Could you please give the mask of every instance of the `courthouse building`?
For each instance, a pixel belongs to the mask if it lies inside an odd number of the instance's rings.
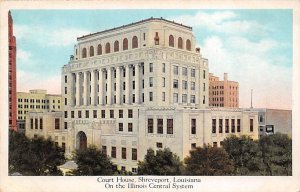
[[[57,124],[47,134],[53,138],[55,130],[63,134],[57,138],[58,145],[65,146],[66,154],[70,154],[74,149],[85,148],[89,145],[95,145],[101,149],[117,164],[119,169],[136,172],[138,160],[143,160],[148,148],[158,149],[169,148],[182,159],[186,157],[192,148],[206,144],[220,146],[223,139],[231,134],[248,134],[254,139],[258,139],[258,120],[257,111],[251,110],[216,108],[209,108],[209,81],[208,60],[202,57],[200,49],[195,47],[196,40],[191,27],[159,18],[151,18],[131,24],[79,37],[78,42],[74,47],[74,54],[70,59],[69,63],[62,67],[62,84],[63,110],[62,118],[57,114],[49,114],[41,118],[51,117],[55,120],[48,119],[49,124]],[[32,124],[31,137],[39,132],[39,128],[35,129],[33,121],[38,114],[29,113],[27,124]]]

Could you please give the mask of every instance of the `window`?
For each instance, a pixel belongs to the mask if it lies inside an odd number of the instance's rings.
[[[90,48],[90,57],[94,56],[94,47],[92,45]]]
[[[55,129],[60,129],[60,119],[59,118],[55,118]]]
[[[203,104],[205,104],[205,95],[203,95]]]
[[[105,53],[110,53],[110,43],[106,43],[105,48]]]
[[[78,111],[78,118],[81,118],[82,116],[81,111]]]
[[[65,98],[65,105],[67,105],[67,98]]]
[[[250,132],[253,132],[253,119],[250,119]]]
[[[137,149],[136,148],[132,148],[132,160],[137,160]]]
[[[64,111],[64,117],[67,118],[68,118],[68,111]]]
[[[38,129],[38,119],[36,117],[35,122],[35,129]]]
[[[191,134],[196,134],[196,119],[191,119]]]
[[[239,119],[237,119],[237,132],[240,132],[241,125],[240,127],[241,120]]]
[[[97,55],[102,55],[102,45],[100,43],[97,48]]]
[[[132,49],[137,48],[138,48],[138,39],[135,35],[132,39]]]
[[[235,133],[235,119],[231,119],[231,133]]]
[[[191,77],[195,77],[195,69],[191,69]]]
[[[187,76],[187,69],[188,68],[184,67],[182,69],[182,75]]]
[[[192,143],[191,145],[191,149],[196,149],[196,143]]]
[[[153,119],[148,119],[148,133],[153,133]]]
[[[190,98],[190,103],[195,103],[195,95],[191,95]]]
[[[165,101],[165,92],[162,92],[162,101]]]
[[[229,133],[229,119],[225,119],[225,133]]]
[[[179,94],[175,93],[173,95],[173,103],[178,103],[178,95]]]
[[[85,117],[88,118],[89,118],[89,110],[86,110],[85,113]]]
[[[149,72],[153,72],[153,63],[149,63]]]
[[[127,89],[126,88],[126,84],[127,83],[123,82],[123,90]]]
[[[188,39],[186,42],[186,49],[189,51],[191,51],[191,41]]]
[[[153,92],[149,92],[149,101],[153,101]]]
[[[146,36],[145,32],[144,34],[143,32],[143,40],[145,40]]]
[[[259,115],[259,122],[263,122],[264,120],[263,119],[263,115]]]
[[[101,110],[101,118],[105,118],[105,110]]]
[[[173,119],[167,119],[167,134],[173,134]]]
[[[179,49],[183,49],[183,41],[181,37],[179,37],[178,40],[178,47]]]
[[[119,123],[119,131],[123,131],[123,123]]]
[[[223,131],[223,119],[219,119],[219,133],[222,133]]]
[[[93,110],[93,118],[97,118],[97,110]]]
[[[158,32],[156,32],[155,35],[154,39],[155,43],[155,45],[159,45],[159,39]]]
[[[153,87],[153,77],[149,77],[149,87]]]
[[[206,77],[206,72],[207,71],[203,70],[203,79],[207,78]]]
[[[122,148],[122,159],[126,159],[126,148]]]
[[[112,147],[111,152],[111,156],[112,158],[116,158],[116,147]]]
[[[67,83],[67,75],[65,75],[65,83]],[[21,100],[22,100],[22,99],[21,98]]]
[[[162,148],[162,143],[158,142],[156,144],[157,148]]]
[[[213,147],[217,147],[217,142],[213,142]]]
[[[182,89],[187,90],[188,86],[187,83],[188,82],[183,80],[182,83]]]
[[[175,79],[173,81],[173,88],[178,89],[178,81],[179,80]]]
[[[166,78],[162,77],[162,87],[165,87],[165,79]]]
[[[182,101],[183,103],[187,103],[187,94],[182,94]]]
[[[132,123],[128,123],[128,132],[132,132],[133,130],[133,124]]]
[[[128,118],[133,118],[133,110],[132,109],[128,109]]]
[[[66,148],[66,147],[64,142],[62,142],[62,147],[64,153]]]
[[[105,155],[107,155],[107,147],[106,146],[102,146],[102,153]]]
[[[128,50],[128,39],[126,38],[124,39],[123,40],[123,50]]]
[[[110,110],[110,118],[114,118],[114,110]]]
[[[135,76],[135,67],[133,67],[132,70],[132,76]]]
[[[40,129],[43,129],[43,119],[41,117],[39,122],[40,124]]]
[[[68,123],[66,122],[64,122],[64,129],[68,129]]]
[[[191,82],[191,90],[195,90],[195,82]]]
[[[157,133],[159,134],[163,134],[163,119],[157,119]]]
[[[216,119],[212,119],[212,133],[216,133]]]
[[[119,41],[115,41],[114,44],[114,52],[118,52],[119,50]]]
[[[71,118],[74,118],[74,111],[71,111]]]
[[[170,47],[174,47],[174,37],[175,36],[171,35],[169,37],[169,45]]]
[[[207,90],[206,89],[206,86],[204,82],[203,84],[203,91]]]
[[[165,73],[165,63],[162,63],[162,72]]]
[[[126,167],[125,166],[121,166],[121,171],[125,172],[126,171]]]
[[[174,75],[178,75],[178,66],[173,66],[173,73]]]
[[[82,58],[86,58],[87,56],[87,52],[86,48],[83,48],[82,53]]]
[[[123,110],[119,110],[119,118],[123,118]]]

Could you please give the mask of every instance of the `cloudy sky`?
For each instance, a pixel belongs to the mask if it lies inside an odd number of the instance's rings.
[[[225,71],[229,74],[229,79],[240,82],[240,107],[250,107],[250,93],[253,88],[253,107],[261,107],[291,109],[292,101],[292,10],[279,10],[81,10],[11,10],[14,21],[14,32],[17,39],[17,75],[18,91],[40,88],[47,89],[49,93],[60,93],[60,79],[61,67],[68,62],[70,56],[73,52],[73,47],[76,42],[76,37],[134,22],[151,17],[161,17],[193,27],[193,31],[197,39],[197,45],[201,48],[202,56],[209,59],[209,71],[222,78]]]

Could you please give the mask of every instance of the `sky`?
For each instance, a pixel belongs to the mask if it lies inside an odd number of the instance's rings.
[[[61,69],[63,65],[67,64],[76,42],[76,37],[120,26],[152,17],[160,17],[187,25],[192,27],[196,39],[196,43],[201,49],[201,55],[209,60],[209,72],[219,76],[223,79],[223,74],[228,72],[229,80],[238,81],[240,86],[240,107],[250,107],[251,89],[253,89],[253,107],[291,109],[292,103],[292,62],[293,14],[291,9],[274,9],[224,10],[172,10],[168,9],[152,10],[125,10],[11,10],[14,23],[14,31],[17,41],[17,91],[27,91],[31,89],[45,89],[52,94],[61,94]]]

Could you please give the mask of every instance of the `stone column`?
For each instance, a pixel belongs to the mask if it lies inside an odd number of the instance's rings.
[[[80,106],[80,74],[78,71],[76,74],[76,106]]]
[[[121,68],[120,67],[116,67],[116,104],[120,104],[121,99],[121,95],[119,94],[121,94],[120,90],[121,92],[121,85],[120,81],[121,77],[120,79],[121,75],[120,72]]]
[[[98,92],[99,100],[99,105],[103,105],[103,69],[99,69],[99,94]]]
[[[130,69],[129,67],[131,66],[127,65],[125,67],[126,72],[125,83],[125,103],[128,104],[130,103],[130,85],[129,87],[130,83]]]
[[[112,70],[109,66],[107,69],[107,104],[110,105],[111,105],[111,95],[112,89],[111,91],[111,86],[112,82],[111,84],[112,79],[111,76]]]
[[[91,72],[90,70],[91,78],[91,103],[90,103],[93,107],[95,104],[95,87],[96,89],[95,84],[95,72],[93,69]]]
[[[87,92],[88,93],[87,89],[88,91],[87,86],[87,76],[88,72],[86,71],[82,74],[84,75],[83,88],[83,105],[85,105],[86,107],[87,103],[87,94],[88,96]]]
[[[139,104],[140,102],[140,96],[139,98],[140,94],[140,81],[139,74],[140,76],[139,71],[139,64],[137,64],[133,67],[135,67],[135,103]]]

